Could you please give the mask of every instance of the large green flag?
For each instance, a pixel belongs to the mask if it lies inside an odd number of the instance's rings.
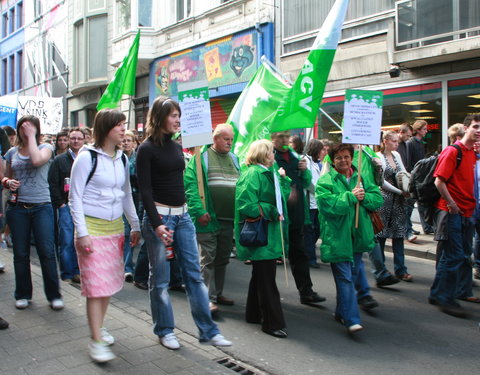
[[[250,145],[254,140],[268,138],[270,133],[269,124],[274,115],[277,108],[284,95],[287,93],[290,87],[282,77],[268,63],[264,60],[256,72],[242,92],[231,112],[229,117],[227,123],[233,126],[235,134],[233,152],[243,161]]]
[[[100,110],[104,108],[116,108],[123,94],[134,96],[135,94],[136,72],[137,68],[138,54],[140,38],[140,29],[135,38],[127,56],[126,56],[116,72],[114,77],[106,89],[97,105],[97,110]]]
[[[313,127],[315,123],[316,119],[338,43],[341,36],[341,31],[348,5],[349,0],[337,0],[333,6],[322,26],[310,52],[297,78],[289,92],[282,101],[274,118],[270,126],[272,132],[284,131],[289,129]]]

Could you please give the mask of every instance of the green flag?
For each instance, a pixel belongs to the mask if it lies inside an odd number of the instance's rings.
[[[322,26],[310,52],[300,72],[289,93],[284,97],[270,126],[271,131],[275,132],[298,128],[310,128],[314,126],[327,81],[338,43],[341,35],[341,31],[348,5],[348,0],[337,0],[333,6]]]
[[[104,108],[116,108],[123,94],[134,96],[135,92],[136,75],[140,37],[140,31],[138,31],[128,54],[124,59],[122,63],[117,70],[113,79],[107,87],[101,98],[97,106],[97,110],[100,110]]]
[[[243,161],[250,145],[254,140],[268,138],[270,133],[268,124],[273,117],[283,96],[287,93],[290,87],[280,75],[265,61],[259,67],[256,72],[242,92],[231,112],[227,122],[234,127],[234,143],[233,152]]]

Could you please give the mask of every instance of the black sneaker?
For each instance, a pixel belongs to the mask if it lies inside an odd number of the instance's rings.
[[[358,303],[363,309],[368,310],[375,308],[379,306],[378,302],[372,297],[373,296],[368,295],[364,297],[363,297],[358,300]]]
[[[400,280],[392,275],[388,275],[388,276],[376,282],[376,286],[380,288],[381,287],[392,285],[396,284],[400,282]]]
[[[300,298],[300,302],[303,304],[307,304],[318,303],[326,301],[326,298],[317,294],[316,292],[313,292],[309,295],[301,295]]]
[[[0,329],[7,329],[9,327],[9,323],[2,318],[0,316]]]
[[[412,234],[416,235],[420,235],[420,232],[415,230],[412,230]]]
[[[456,304],[449,304],[447,305],[439,305],[440,312],[441,311],[452,316],[462,318],[469,318],[470,314],[463,308],[460,305]]]

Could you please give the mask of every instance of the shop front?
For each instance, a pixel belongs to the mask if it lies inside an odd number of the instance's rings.
[[[273,60],[273,25],[268,23],[255,28],[249,29],[242,32],[230,35],[184,50],[161,57],[153,61],[150,67],[149,99],[151,104],[156,97],[160,95],[176,98],[183,84],[187,83],[204,82],[208,83],[211,108],[212,127],[225,122],[239,95],[257,69],[260,63],[261,56],[265,55],[269,60]]]
[[[447,128],[456,123],[461,123],[467,114],[480,112],[480,72],[470,73],[471,77],[444,76],[432,78],[424,82],[405,82],[393,88],[386,86],[365,87],[361,89],[379,90],[384,92],[382,130],[397,129],[405,122],[412,124],[417,120],[427,120],[429,132],[425,138],[428,153],[433,154],[448,145]],[[328,138],[336,140],[341,140],[341,133],[334,123],[341,124],[343,117],[344,95],[328,95],[324,98],[321,108],[328,116],[320,112],[319,119],[318,138]]]

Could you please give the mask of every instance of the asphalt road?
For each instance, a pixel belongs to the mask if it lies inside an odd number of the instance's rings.
[[[428,292],[434,273],[434,262],[407,256],[407,265],[414,278],[414,283],[401,283],[389,289],[372,288],[372,294],[381,304],[371,313],[361,312],[364,330],[352,338],[346,332],[345,328],[335,322],[332,315],[335,307],[335,288],[329,265],[311,271],[315,291],[328,298],[320,307],[312,307],[300,304],[291,273],[288,273],[289,286],[287,288],[283,267],[277,267],[277,283],[279,287],[289,336],[288,339],[277,339],[263,333],[259,325],[249,324],[244,321],[245,300],[251,269],[238,260],[233,259],[227,270],[227,283],[224,294],[236,301],[235,306],[222,306],[216,318],[223,334],[234,342],[234,346],[224,351],[230,356],[271,374],[285,375],[290,374],[388,374],[392,375],[423,374],[478,374],[478,357],[480,305],[461,303],[473,313],[472,319],[459,319],[443,314],[427,303]],[[197,331],[190,314],[188,303],[184,294],[177,292],[171,292],[177,328],[196,336]],[[149,311],[148,293],[135,288],[132,284],[126,284],[124,290],[115,297],[139,310]],[[387,256],[388,265],[393,269],[391,257]],[[473,290],[480,296],[479,287]]]

